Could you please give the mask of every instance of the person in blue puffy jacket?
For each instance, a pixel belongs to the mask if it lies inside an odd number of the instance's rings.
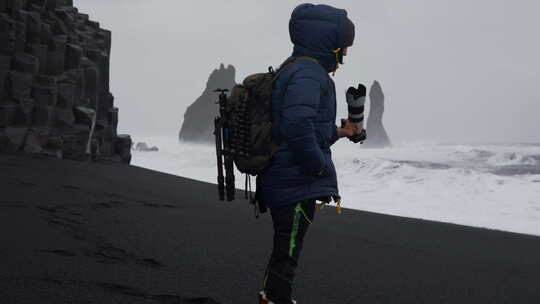
[[[280,67],[281,71],[274,83],[272,102],[273,138],[279,144],[279,148],[272,158],[270,165],[257,179],[257,190],[260,194],[261,201],[270,208],[274,229],[273,249],[264,278],[263,289],[259,294],[259,303],[291,304],[292,286],[304,236],[313,219],[317,200],[328,202],[332,197],[336,202],[340,199],[335,168],[333,162],[330,148],[339,138],[353,136],[361,132],[349,120],[343,120],[343,127],[336,127],[336,92],[334,82],[329,74],[336,71],[354,40],[355,29],[345,10],[325,5],[301,4],[293,10],[289,24],[290,38],[294,45],[292,56]]]

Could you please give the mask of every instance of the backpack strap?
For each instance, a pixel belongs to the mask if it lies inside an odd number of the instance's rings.
[[[306,61],[315,63],[319,65],[320,65],[319,61],[311,57],[305,56],[303,56],[299,57],[292,57],[288,59],[280,66],[273,79],[274,82],[286,68],[293,65],[293,64]]]

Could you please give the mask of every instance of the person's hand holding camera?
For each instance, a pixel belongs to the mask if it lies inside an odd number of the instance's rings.
[[[341,119],[341,125],[342,126],[337,129],[338,137],[340,138],[347,137],[351,137],[355,135],[360,133],[356,125],[349,120],[347,119]]]

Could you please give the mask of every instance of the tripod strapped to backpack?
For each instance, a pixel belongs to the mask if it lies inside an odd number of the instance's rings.
[[[219,112],[220,116],[215,117],[214,123],[215,127],[214,133],[216,141],[216,148],[218,176],[218,192],[220,200],[225,200],[225,189],[226,193],[227,201],[231,201],[235,199],[235,182],[233,161],[230,137],[230,124],[228,119],[227,106],[227,95],[228,89],[219,89],[219,88],[214,91],[220,93],[218,101],[219,107]],[[223,167],[225,167],[225,178],[223,172]],[[224,162],[226,166],[222,166]]]
[[[260,200],[257,191],[253,198],[252,196],[250,175],[255,175],[260,174],[264,166],[261,163],[261,159],[252,145],[254,142],[252,135],[260,139],[261,130],[257,123],[253,121],[250,110],[257,109],[257,107],[248,107],[248,103],[251,99],[247,99],[243,86],[238,85],[231,91],[231,97],[226,96],[229,90],[219,88],[214,91],[219,93],[219,98],[217,102],[219,105],[219,116],[215,117],[214,123],[215,127],[214,133],[216,141],[216,149],[218,176],[218,192],[220,200],[224,200],[231,201],[235,200],[235,184],[234,167],[235,163],[240,172],[246,174],[245,198],[248,199],[255,209],[256,216],[267,211],[266,205]],[[270,126],[265,124],[264,129],[269,130]],[[222,169],[225,168],[225,177]],[[265,144],[271,146],[269,142]]]

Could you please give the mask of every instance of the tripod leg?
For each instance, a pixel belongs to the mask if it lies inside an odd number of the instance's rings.
[[[223,161],[222,134],[222,130],[219,116],[217,117],[215,119],[215,128],[214,133],[216,141],[216,146],[217,166],[218,174],[217,178],[218,184],[218,194],[220,200],[225,200],[225,189],[223,171]]]
[[[231,152],[230,139],[230,135],[229,133],[230,131],[226,126],[223,130],[224,155],[225,165],[225,175],[226,173],[225,179],[226,189],[227,201],[231,201],[235,199],[235,182],[234,171],[233,158]]]
[[[235,183],[234,168],[233,161],[231,156],[226,156],[225,164],[226,176],[226,183],[227,201],[231,201],[235,199]]]

